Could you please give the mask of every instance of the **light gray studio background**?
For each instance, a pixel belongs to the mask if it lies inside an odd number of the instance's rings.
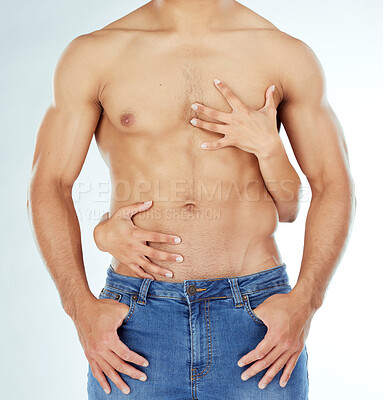
[[[146,3],[142,1],[63,0],[8,1],[1,1],[1,65],[0,86],[1,138],[0,170],[1,194],[0,266],[1,270],[0,397],[9,400],[80,400],[86,398],[86,382],[87,364],[72,321],[62,310],[56,290],[42,262],[32,237],[26,211],[26,189],[30,172],[36,132],[52,97],[52,75],[58,59],[65,46],[75,37],[102,27]],[[337,399],[381,399],[382,354],[381,337],[383,266],[381,252],[383,244],[382,225],[382,127],[380,121],[382,114],[382,23],[383,7],[379,0],[333,0],[309,1],[298,0],[248,1],[241,2],[270,20],[280,29],[306,42],[317,54],[326,72],[329,100],[344,128],[357,192],[358,208],[352,236],[347,251],[331,284],[324,304],[314,318],[307,343],[309,354],[310,400]],[[92,291],[97,295],[102,287],[110,256],[99,252],[92,240],[92,231],[99,217],[108,207],[108,171],[93,142],[81,174],[75,186],[74,197],[82,229],[85,263]],[[301,260],[305,219],[310,197],[307,182],[300,173],[305,186],[300,215],[294,224],[280,224],[277,238],[282,255],[288,267],[291,283],[295,283]],[[293,165],[297,166],[284,132],[282,136]]]

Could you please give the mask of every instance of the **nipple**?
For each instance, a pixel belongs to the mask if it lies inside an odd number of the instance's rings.
[[[125,114],[121,115],[120,122],[122,126],[129,126],[133,124],[134,122],[134,114],[130,113],[123,113]]]

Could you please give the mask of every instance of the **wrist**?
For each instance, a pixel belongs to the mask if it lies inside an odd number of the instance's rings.
[[[265,147],[262,151],[261,151],[254,153],[257,157],[259,161],[263,161],[265,162],[269,161],[273,159],[278,159],[286,155],[286,154],[283,143],[278,133],[275,134],[271,136],[269,143]]]
[[[75,296],[71,296],[70,300],[64,301],[62,303],[64,310],[69,317],[74,321],[78,320],[83,312],[93,305],[94,305],[97,299],[89,290],[79,295]]]
[[[312,286],[303,284],[303,283],[298,281],[294,287],[291,291],[295,295],[296,295],[305,306],[313,312],[317,311],[321,307],[323,303],[323,296],[316,290]]]

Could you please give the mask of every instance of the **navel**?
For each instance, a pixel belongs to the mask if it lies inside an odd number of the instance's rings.
[[[133,113],[123,113],[120,118],[120,122],[122,126],[130,126],[134,124],[135,118]]]
[[[185,204],[181,207],[187,210],[188,211],[193,211],[195,209],[196,205],[194,201],[189,200],[185,201]]]

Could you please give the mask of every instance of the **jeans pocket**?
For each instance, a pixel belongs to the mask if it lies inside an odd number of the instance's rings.
[[[245,306],[246,309],[252,319],[257,323],[261,325],[265,325],[263,321],[257,316],[253,310],[253,309],[257,307],[257,306],[254,306],[254,299],[252,299],[251,303],[250,300],[249,295],[244,295],[243,298]]]
[[[119,291],[118,289],[112,288],[105,286],[101,291],[98,298],[101,299],[111,299],[125,304],[129,306],[129,310],[124,318],[123,323],[124,325],[131,318],[136,308],[137,299],[138,295]]]
[[[288,284],[281,284],[283,285],[274,286],[267,288],[248,293],[242,295],[243,299],[247,311],[250,317],[257,323],[261,325],[266,326],[262,320],[253,310],[266,300],[269,297],[275,294],[282,294],[287,293],[291,290],[291,286]]]

